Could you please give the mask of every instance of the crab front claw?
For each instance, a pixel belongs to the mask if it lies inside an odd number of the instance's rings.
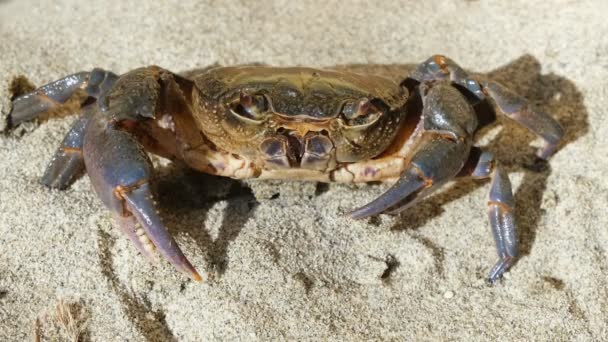
[[[153,174],[153,167],[143,148],[126,126],[135,125],[151,116],[159,86],[149,74],[155,71],[136,71],[132,77],[142,75],[145,87],[141,87],[141,94],[119,96],[124,89],[120,88],[114,94],[111,88],[120,83],[118,75],[99,69],[88,72],[81,72],[43,86],[14,100],[12,110],[9,116],[9,129],[62,105],[79,90],[98,101],[94,104],[80,108],[81,116],[68,133],[48,166],[42,179],[42,183],[53,188],[64,189],[71,185],[86,169],[95,190],[102,201],[110,210],[121,229],[134,244],[136,248],[152,262],[157,262],[154,251],[156,250],[178,270],[194,280],[202,282],[202,278],[185,256],[160,219],[150,184]],[[132,81],[127,77],[123,82]]]
[[[158,214],[158,211],[150,185],[153,174],[153,167],[142,147],[130,133],[120,128],[118,123],[114,123],[102,114],[97,114],[91,118],[86,130],[83,149],[85,165],[93,186],[98,195],[103,202],[113,213],[122,229],[138,249],[150,260],[154,260],[153,252],[155,249],[178,270],[194,280],[202,282],[202,278],[185,256],[167,230]],[[137,229],[137,222],[142,227]]]

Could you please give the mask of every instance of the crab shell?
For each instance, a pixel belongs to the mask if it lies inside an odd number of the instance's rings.
[[[393,142],[406,115],[404,106],[408,98],[408,90],[397,83],[382,77],[307,68],[281,68],[249,66],[215,68],[193,76],[196,85],[192,109],[196,124],[202,133],[217,149],[252,162],[247,166],[254,174],[263,178],[330,180],[330,174],[340,165],[370,160],[386,151]],[[229,159],[225,162],[239,164],[240,160]],[[352,181],[354,177],[342,177],[342,181]],[[225,165],[217,169],[234,168]],[[299,173],[294,173],[294,169],[299,169]],[[241,178],[237,174],[229,176]]]

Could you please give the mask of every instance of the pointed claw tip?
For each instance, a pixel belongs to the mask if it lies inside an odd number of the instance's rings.
[[[180,271],[190,278],[191,279],[197,282],[204,282],[203,278],[193,266],[187,261],[186,262],[187,264],[180,267],[177,269]]]
[[[378,212],[374,212],[374,211],[370,212],[367,207],[368,206],[363,206],[365,207],[358,208],[346,214],[349,217],[356,220],[360,220],[365,219],[382,214],[383,213],[382,211]]]
[[[191,275],[193,280],[197,282],[200,282],[201,283],[205,281],[203,279],[198,272],[194,271],[193,270],[193,274]]]
[[[344,214],[344,216],[346,216],[352,219],[359,220],[357,219],[361,219],[367,217],[365,214],[361,213],[361,211],[360,209],[356,209],[352,211]]]
[[[197,282],[201,283],[205,282],[203,278],[194,267],[190,266],[190,267],[178,269],[180,271],[184,274],[189,278]]]

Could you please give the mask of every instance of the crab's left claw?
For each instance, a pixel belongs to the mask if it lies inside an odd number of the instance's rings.
[[[153,168],[149,159],[142,147],[129,132],[122,129],[119,124],[112,121],[107,117],[98,113],[91,118],[87,126],[84,142],[84,159],[87,171],[95,190],[103,202],[113,213],[122,229],[140,251],[149,259],[154,260],[153,252],[156,250],[179,271],[196,281],[202,281],[202,278],[183,253],[160,219],[150,184],[153,174]],[[141,228],[137,228],[137,223],[141,224]]]
[[[442,84],[437,84],[429,90],[423,98],[424,104],[421,127],[424,131],[414,140],[415,152],[409,161],[409,164],[395,184],[377,199],[366,205],[351,212],[350,216],[357,219],[368,217],[383,213],[397,213],[408,208],[452,178],[459,172],[468,156],[471,145],[472,125],[466,117],[461,114],[462,108],[470,108],[455,88]]]

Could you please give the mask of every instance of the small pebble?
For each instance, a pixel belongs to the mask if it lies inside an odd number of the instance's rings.
[[[453,292],[449,290],[445,292],[443,296],[446,299],[450,299],[454,297],[454,292]]]

